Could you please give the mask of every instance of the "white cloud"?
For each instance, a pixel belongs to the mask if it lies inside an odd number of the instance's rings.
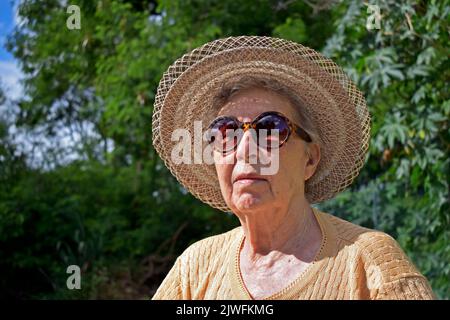
[[[0,61],[0,81],[3,88],[6,96],[11,99],[15,100],[23,95],[23,89],[20,80],[23,76],[20,69],[15,61]]]

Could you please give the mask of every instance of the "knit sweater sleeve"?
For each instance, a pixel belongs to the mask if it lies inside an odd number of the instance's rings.
[[[182,299],[181,284],[180,272],[181,266],[181,258],[179,257],[175,262],[173,266],[161,284],[152,298],[152,300],[178,300]]]
[[[381,286],[375,299],[380,300],[432,300],[437,299],[433,292],[428,282],[424,277],[420,276],[412,276],[410,277],[405,277],[397,279],[391,282],[386,283]]]
[[[377,231],[375,232],[367,232],[361,238],[361,246],[363,250],[365,263],[366,275],[368,282],[368,286],[371,290],[371,299],[380,300],[431,300],[436,298],[427,280],[418,270],[394,238],[382,232]]]

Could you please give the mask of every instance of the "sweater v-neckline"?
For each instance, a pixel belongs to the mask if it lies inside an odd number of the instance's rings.
[[[322,235],[321,245],[312,262],[297,277],[281,290],[261,300],[290,299],[297,294],[303,287],[309,283],[311,278],[325,266],[331,252],[334,248],[335,238],[335,233],[331,225],[326,220],[323,213],[316,208],[312,208],[315,217],[320,227]],[[244,282],[240,268],[240,253],[245,237],[242,227],[240,227],[240,233],[233,245],[228,260],[228,273],[232,291],[234,298],[241,300],[254,300],[247,288]]]

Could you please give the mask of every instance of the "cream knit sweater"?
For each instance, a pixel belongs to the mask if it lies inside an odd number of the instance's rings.
[[[265,299],[436,299],[427,281],[414,266],[393,238],[384,233],[361,227],[313,208],[314,213],[320,226],[323,235],[321,247],[313,262],[292,283],[287,283],[283,290]],[[239,252],[244,239],[242,227],[237,227],[231,231],[204,239],[193,244],[179,257],[153,297],[155,299],[252,299],[243,281],[239,266]]]

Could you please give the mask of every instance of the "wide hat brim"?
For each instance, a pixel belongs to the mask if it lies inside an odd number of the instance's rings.
[[[296,93],[306,108],[321,138],[321,159],[315,173],[305,184],[305,195],[310,203],[317,203],[331,198],[351,184],[363,166],[368,148],[370,136],[370,117],[364,97],[351,80],[338,65],[314,50],[294,42],[278,38],[254,36],[240,36],[216,40],[205,44],[184,55],[173,63],[163,75],[156,94],[152,122],[153,143],[156,150],[170,171],[185,188],[197,198],[215,208],[225,211],[231,211],[223,199],[214,165],[203,163],[178,164],[172,157],[172,150],[180,142],[172,140],[172,134],[175,129],[187,129],[194,138],[194,121],[201,121],[203,132],[211,120],[212,100],[224,83],[249,75],[275,79]],[[196,149],[193,138],[190,142],[193,160]]]

